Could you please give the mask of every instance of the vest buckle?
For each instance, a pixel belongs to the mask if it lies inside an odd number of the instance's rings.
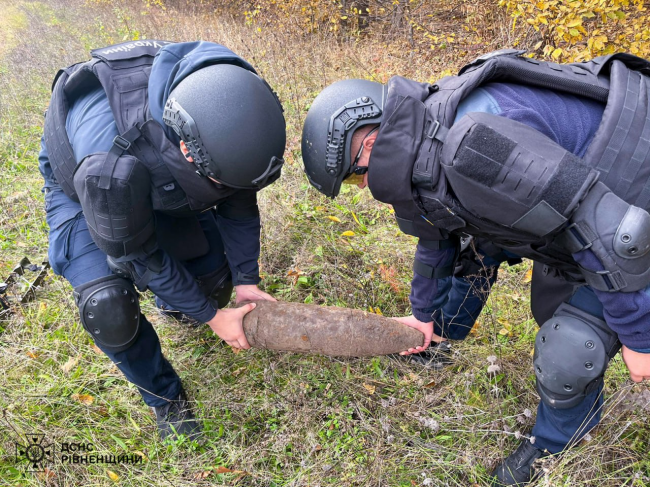
[[[113,140],[113,145],[117,147],[123,151],[127,151],[131,146],[131,142],[119,135],[117,135]]]
[[[425,133],[425,136],[431,139],[435,139],[442,143],[444,143],[446,136],[449,131],[449,129],[441,125],[441,124],[438,120],[434,120],[427,129]]]
[[[426,136],[427,137],[433,139],[437,133],[441,125],[439,121],[435,120],[429,126],[425,134]]]

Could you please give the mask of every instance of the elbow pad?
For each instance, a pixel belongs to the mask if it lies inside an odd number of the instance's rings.
[[[112,257],[117,258],[125,257],[137,251],[155,235],[155,226],[153,209],[150,196],[150,175],[145,166],[132,156],[120,156],[115,162],[113,171],[107,173],[106,167],[111,153],[102,152],[93,154],[85,158],[79,166],[74,176],[74,186],[84,213],[92,239],[103,252]]]
[[[609,292],[633,292],[646,288],[650,282],[650,214],[643,209],[629,204],[615,194],[604,183],[598,182],[592,188],[571,217],[567,228],[559,237],[557,241],[573,254],[587,249],[591,251],[602,265],[602,269],[587,269],[581,266],[581,271],[588,285],[597,290]]]

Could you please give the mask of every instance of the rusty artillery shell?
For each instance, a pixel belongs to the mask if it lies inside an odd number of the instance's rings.
[[[243,323],[245,335],[252,347],[272,350],[311,353],[334,356],[358,357],[384,355],[403,351],[423,344],[423,333],[391,319],[361,310],[284,302],[257,301],[257,307],[244,317]]]

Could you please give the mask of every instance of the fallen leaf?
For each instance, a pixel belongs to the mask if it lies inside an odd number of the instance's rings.
[[[508,329],[504,328],[502,328],[499,332],[500,335],[506,336],[510,334],[510,331]]]
[[[108,476],[112,481],[117,482],[120,480],[120,477],[114,472],[110,470],[107,470],[106,472]]]
[[[98,407],[100,408],[96,408],[95,412],[100,415],[106,417],[110,416],[109,415],[108,409],[105,407]]]
[[[77,365],[80,358],[80,354],[76,357],[70,357],[67,362],[63,365],[62,364],[61,368],[65,373],[68,373]]]
[[[233,485],[238,483],[241,479],[248,475],[250,475],[248,472],[244,471],[240,474],[240,475],[233,480]]]
[[[140,451],[133,451],[133,454],[140,456],[144,461],[148,461],[148,459],[147,455]]]
[[[478,321],[477,320],[470,331],[471,336],[475,336],[478,334],[478,330],[480,327],[480,322]]]
[[[31,352],[27,352],[26,354],[29,358],[33,359],[37,358],[40,354],[39,353],[30,351]]]
[[[75,393],[70,396],[72,399],[82,404],[87,405],[91,405],[94,401],[94,397],[91,395],[79,394]]]
[[[209,471],[202,471],[204,472],[199,472],[194,474],[193,476],[193,480],[201,480],[207,478],[213,472]]]
[[[371,396],[372,395],[375,393],[376,387],[373,385],[365,384],[364,382],[363,386],[368,392]]]
[[[244,366],[239,368],[234,371],[233,371],[232,375],[236,377],[237,376],[242,373],[242,372],[246,370],[246,367]],[[240,350],[239,348],[238,350]]]
[[[219,474],[228,473],[238,474],[249,475],[249,473],[245,471],[240,470],[236,470],[230,469],[226,467],[221,466],[216,469],[215,473]]]
[[[49,469],[49,468],[45,467],[43,471],[37,473],[38,478],[47,482],[48,481],[53,479],[56,477],[56,473]]]
[[[354,235],[356,234],[352,231],[346,231],[342,233],[341,236],[348,237],[356,236]]]
[[[524,277],[523,279],[523,283],[527,283],[531,282],[532,278],[532,268],[526,272]]]
[[[326,217],[332,221],[339,223],[342,221],[337,217],[333,216],[328,216]]]

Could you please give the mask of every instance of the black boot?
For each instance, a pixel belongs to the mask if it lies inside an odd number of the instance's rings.
[[[528,484],[533,478],[536,475],[533,468],[534,461],[549,455],[548,451],[536,448],[528,439],[524,439],[517,449],[511,454],[492,472],[493,480],[492,487],[513,486],[522,486]]]
[[[442,341],[444,342],[436,343],[432,342],[429,348],[422,352],[405,356],[397,355],[397,357],[430,369],[439,370],[453,364],[452,353],[452,345],[447,341]]]
[[[199,424],[196,420],[185,393],[182,389],[176,399],[171,400],[162,406],[152,408],[156,415],[157,424],[160,434],[163,439],[170,437],[177,439],[179,435],[184,435],[193,440],[197,439],[201,432],[201,428]]]

